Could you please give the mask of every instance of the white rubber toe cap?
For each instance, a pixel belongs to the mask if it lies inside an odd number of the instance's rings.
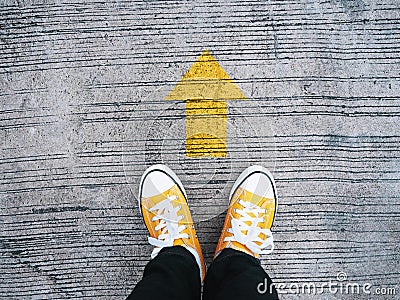
[[[166,174],[160,171],[155,170],[148,174],[147,175],[144,179],[142,185],[142,197],[146,198],[158,195],[166,191],[175,185],[174,181]]]
[[[274,194],[272,185],[268,177],[263,173],[255,173],[251,175],[240,185],[244,188],[244,189],[252,193],[263,197],[270,198],[274,199]]]
[[[181,182],[175,173],[169,168],[165,165],[161,164],[157,164],[150,167],[146,170],[142,176],[140,184],[139,193],[139,203],[142,196],[146,198],[161,194],[176,184],[182,191],[187,198],[186,193]]]
[[[236,189],[240,187],[252,193],[262,197],[274,199],[276,197],[275,190],[275,185],[273,177],[271,173],[265,168],[261,166],[251,166],[243,171],[238,178],[234,184],[232,188],[230,198],[231,198]]]

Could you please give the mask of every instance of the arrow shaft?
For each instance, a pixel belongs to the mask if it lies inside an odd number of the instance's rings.
[[[186,103],[186,155],[189,157],[226,157],[227,153],[227,104],[225,101],[205,100],[188,100]]]

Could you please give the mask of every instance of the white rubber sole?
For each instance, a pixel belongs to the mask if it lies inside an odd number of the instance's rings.
[[[178,177],[170,168],[163,164],[155,164],[146,169],[141,178],[139,185],[138,202],[140,208],[141,206],[141,199],[143,182],[147,175],[152,172],[155,171],[159,171],[163,172],[172,178],[175,183],[177,184],[184,194],[184,195],[187,200],[187,195],[183,185],[179,178]]]

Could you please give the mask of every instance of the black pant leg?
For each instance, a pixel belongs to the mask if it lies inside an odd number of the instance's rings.
[[[200,272],[199,268],[193,255],[186,249],[180,246],[175,246],[162,249],[159,254],[146,265],[142,279],[136,286],[128,298],[130,300],[200,300],[201,287]]]
[[[223,250],[211,265],[206,276],[204,285],[203,296],[203,300],[255,300],[262,299],[267,300],[278,299],[278,294],[269,277],[262,267],[257,259],[243,252],[228,248]]]

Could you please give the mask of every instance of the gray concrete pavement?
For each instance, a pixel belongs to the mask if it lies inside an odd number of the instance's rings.
[[[185,185],[206,258],[210,262],[217,241],[229,190],[236,176],[249,164],[260,163],[271,169],[276,178],[280,203],[274,229],[277,250],[261,261],[276,283],[284,284],[283,291],[287,293],[290,283],[312,282],[318,286],[336,280],[337,272],[346,272],[347,282],[372,284],[372,294],[379,286],[396,288],[397,295],[346,295],[325,290],[323,295],[281,295],[285,299],[399,299],[400,163],[399,155],[400,129],[400,5],[396,0],[376,1],[349,0],[335,1],[71,1],[1,0],[0,5],[0,150],[0,299],[54,299],[77,298],[124,299],[140,278],[151,251],[136,201],[137,182],[143,170],[152,163],[164,162],[177,172]],[[187,158],[185,154],[185,102],[166,101],[165,97],[205,48],[210,51],[247,96],[249,100],[228,102],[228,156],[224,158]]]

